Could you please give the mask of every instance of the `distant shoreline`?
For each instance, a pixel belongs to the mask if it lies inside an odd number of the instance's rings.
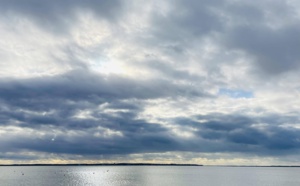
[[[1,164],[0,166],[202,166],[204,165],[194,164],[164,164],[146,163],[102,163],[98,164],[6,164],[8,165]]]
[[[226,165],[221,167],[275,167],[273,168],[278,167],[300,167],[300,165]]]
[[[84,163],[80,164],[0,164],[0,166],[192,166],[197,166],[216,167],[267,167],[282,168],[286,167],[287,168],[295,168],[300,167],[300,165],[212,165],[192,164],[179,164],[173,163],[169,164],[143,163],[107,163],[91,164],[87,164]]]

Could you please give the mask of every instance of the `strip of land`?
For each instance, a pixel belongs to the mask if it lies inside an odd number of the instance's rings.
[[[224,165],[226,166],[222,166],[225,167],[300,167],[299,165]]]
[[[202,166],[204,165],[194,164],[164,164],[146,163],[102,163],[100,164],[16,164],[0,165],[1,166]]]
[[[205,165],[197,164],[175,164],[177,163],[165,164],[147,163],[108,163],[90,164],[86,164],[82,163],[84,164],[0,164],[0,166],[203,166]],[[206,166],[217,167],[300,167],[300,165],[208,165]]]

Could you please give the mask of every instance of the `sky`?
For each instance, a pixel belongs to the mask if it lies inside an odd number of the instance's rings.
[[[193,163],[209,165],[300,165],[300,51],[300,3],[296,0],[255,0],[251,1],[233,0],[152,0],[148,1],[134,0],[42,0],[0,0],[0,164],[25,163],[108,163],[131,162],[164,163]]]

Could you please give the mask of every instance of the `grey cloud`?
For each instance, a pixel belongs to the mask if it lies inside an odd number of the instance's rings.
[[[90,156],[99,155],[107,156],[114,155],[126,155],[140,153],[159,153],[176,151],[197,152],[223,152],[246,153],[261,156],[279,156],[287,154],[298,154],[300,146],[298,134],[299,130],[282,127],[288,121],[293,122],[296,118],[277,115],[272,115],[271,119],[267,117],[255,117],[218,114],[195,116],[191,118],[174,118],[173,125],[192,127],[198,129],[195,133],[196,137],[191,139],[179,138],[173,135],[170,130],[163,125],[156,123],[151,123],[141,119],[136,118],[138,112],[135,111],[119,112],[116,116],[109,113],[94,113],[95,121],[87,119],[67,120],[60,119],[62,123],[55,128],[65,134],[55,136],[55,140],[51,140],[53,136],[52,128],[47,129],[47,126],[35,130],[37,134],[48,130],[45,135],[18,136],[18,138],[11,138],[5,141],[10,147],[1,147],[13,151],[17,149],[50,153],[82,155]],[[105,136],[104,132],[108,129],[115,132],[119,131],[122,135]],[[264,124],[262,128],[256,125],[264,121],[270,121]],[[198,122],[197,118],[207,119],[207,122]],[[271,123],[281,118],[286,118],[277,123]],[[95,132],[100,132],[101,135],[94,136]],[[29,124],[23,127],[35,127]]]
[[[118,109],[124,109],[133,110],[137,110],[141,109],[141,105],[136,105],[138,104],[131,102],[133,101],[129,102],[116,101],[114,102],[113,102],[107,106],[107,108]]]
[[[203,92],[186,93],[189,87],[184,85],[177,85],[167,81],[145,80],[140,80],[127,78],[114,75],[99,75],[86,70],[79,70],[56,76],[26,79],[2,79],[0,82],[0,116],[1,126],[5,128],[11,126],[27,129],[32,129],[37,136],[20,135],[14,139],[10,138],[5,140],[6,146],[2,145],[2,148],[16,150],[16,149],[46,152],[73,154],[125,154],[139,152],[152,152],[176,149],[177,140],[170,136],[167,129],[161,125],[145,121],[137,118],[138,113],[144,109],[143,101],[152,99],[182,96],[200,96],[207,97]],[[89,114],[89,118],[79,118],[75,117],[80,111],[88,110]],[[67,136],[57,136],[53,142],[52,140],[55,130],[62,132]],[[104,135],[108,135],[111,130],[113,137],[111,138]],[[41,138],[40,133],[46,133]],[[71,131],[72,135],[66,135]],[[114,133],[121,134],[115,136]],[[95,134],[99,131],[99,135]]]
[[[193,1],[195,0],[187,1],[178,0],[171,2],[172,11],[167,14],[166,16],[157,14],[154,16],[153,21],[154,25],[157,25],[153,28],[157,29],[155,33],[160,39],[170,41],[183,41],[192,37],[196,37],[201,36],[204,34],[208,34],[210,31],[219,30],[222,25],[217,17],[211,9],[216,6],[221,6],[219,5],[223,3],[219,1],[209,1],[205,0],[199,1]]]
[[[87,99],[83,96],[72,97],[77,104],[69,105],[66,100],[71,92],[68,86],[59,86],[60,89],[54,89],[67,92],[58,94],[48,91],[58,87],[52,85],[57,79],[55,79],[39,82],[40,80],[25,82],[20,81],[12,83],[6,82],[2,82],[1,91],[2,104],[1,111],[1,124],[5,126],[14,124],[13,120],[18,121],[14,126],[26,129],[34,129],[35,135],[26,136],[19,135],[14,138],[11,137],[1,142],[7,145],[2,145],[3,150],[25,150],[52,153],[77,154],[92,155],[98,154],[103,155],[124,154],[150,152],[171,151],[182,145],[170,134],[166,128],[161,125],[149,122],[136,118],[141,106],[134,102],[128,103],[122,102],[122,99],[132,98],[125,96],[107,97],[102,101],[98,101]],[[86,119],[72,118],[76,111],[88,107],[92,112],[93,119]],[[118,111],[113,114],[104,112],[101,110],[95,110],[94,104],[104,104],[105,109],[127,109],[127,112]],[[122,136],[106,137],[102,130],[109,130],[115,132],[121,132]],[[44,116],[39,114],[45,111],[54,110],[55,112],[49,115]],[[54,129],[62,132],[65,134],[56,136],[54,142],[52,139],[55,134]],[[43,105],[44,109],[36,109],[34,105]],[[13,94],[13,92],[22,90],[24,92]],[[94,136],[95,132],[100,132],[100,136]],[[46,133],[46,135],[40,136],[41,132]],[[28,93],[33,91],[33,95]],[[146,97],[137,97],[138,98],[148,98]],[[38,111],[39,115],[34,114]],[[64,78],[58,78],[59,81]],[[21,102],[26,99],[25,103]],[[70,86],[70,82],[66,83]],[[130,95],[136,95],[131,93]],[[68,135],[71,130],[72,132]]]
[[[37,100],[42,101],[46,101],[52,98],[57,100],[61,99],[68,100],[90,100],[102,102],[107,100],[136,98],[137,99],[150,99],[162,97],[169,97],[186,95],[203,97],[210,96],[203,92],[198,92],[186,85],[178,85],[168,81],[157,81],[156,79],[148,80],[135,80],[115,75],[107,76],[98,75],[85,71],[79,70],[81,71],[74,71],[62,75],[51,77],[38,78],[19,80],[4,80],[0,81],[1,86],[0,91],[0,96],[4,101],[16,104],[29,104],[33,103]]]
[[[4,149],[17,150],[15,149],[52,153],[76,154],[83,155],[105,155],[128,154],[133,153],[154,152],[166,150],[170,149],[171,150],[176,147],[176,140],[168,134],[168,130],[162,126],[157,124],[151,123],[141,120],[135,119],[136,113],[122,113],[117,116],[113,116],[109,114],[102,113],[101,119],[97,120],[93,125],[89,127],[85,126],[85,122],[91,122],[84,119],[80,120],[65,120],[61,119],[61,123],[54,129],[62,131],[64,135],[59,135],[55,136],[55,140],[52,140],[53,136],[52,128],[47,129],[47,126],[35,129],[36,133],[43,132],[47,134],[42,136],[23,136],[21,135],[14,139],[6,141],[6,144],[9,143],[11,147]],[[101,129],[113,131],[120,131],[123,136],[106,136]],[[26,127],[35,127],[30,122]],[[103,134],[95,136],[95,132],[99,132]],[[78,126],[73,125],[77,122]],[[100,125],[101,130],[98,129]]]
[[[213,10],[216,7],[222,6],[223,1],[209,1],[205,0],[197,1],[191,0],[189,1],[178,0],[174,1],[169,1],[170,11],[165,12],[161,13],[163,10],[153,12],[151,16],[151,28],[144,34],[148,37],[140,38],[138,39],[143,40],[143,45],[149,46],[157,49],[164,52],[164,53],[177,59],[179,58],[185,60],[187,60],[181,57],[185,56],[194,42],[199,40],[199,43],[206,36],[217,30],[219,30],[223,28],[222,22],[218,17]]]
[[[220,30],[220,35],[224,42],[225,49],[237,50],[245,53],[247,58],[254,63],[253,64],[254,70],[263,76],[270,75],[272,76],[295,70],[299,68],[299,54],[297,51],[300,45],[300,40],[296,37],[300,27],[296,18],[295,8],[285,2],[281,1],[270,2],[266,1],[261,2],[253,3],[233,3],[229,4],[220,11],[226,15],[230,21],[225,21],[224,30]]]
[[[178,118],[173,121],[181,126],[187,126],[192,127],[198,130],[196,133],[200,138],[204,139],[205,143],[201,140],[199,142],[200,145],[196,151],[221,152],[246,152],[261,155],[281,155],[290,153],[295,154],[300,150],[299,135],[298,137],[299,130],[295,128],[284,127],[285,124],[299,122],[299,118],[292,116],[282,116],[274,114],[273,115],[258,117],[254,117],[239,115],[226,115],[215,113],[216,114],[194,116],[194,119],[188,118]],[[206,146],[201,147],[202,144]]]
[[[202,42],[204,38],[210,37],[214,43],[228,51],[232,51],[236,50],[244,52],[255,72],[259,72],[260,75],[276,75],[295,70],[299,68],[299,53],[297,50],[300,45],[300,40],[296,37],[300,27],[296,18],[295,8],[285,2],[276,1],[275,3],[266,1],[258,2],[240,2],[218,1],[189,1],[175,1],[172,5],[171,11],[166,14],[161,15],[157,13],[153,18],[153,30],[147,33],[154,37],[149,37],[154,42],[151,46],[157,47],[161,50],[165,50],[165,54],[172,56],[183,56],[187,55],[186,51],[192,50],[192,44],[196,41]]]
[[[190,88],[184,85],[180,86],[167,81],[143,80],[135,80],[117,76],[103,76],[94,74],[88,71],[73,71],[66,74],[52,77],[35,78],[19,80],[15,79],[2,79],[0,82],[0,126],[13,126],[11,125],[39,130],[46,126],[54,126],[60,129],[69,129],[80,130],[94,128],[100,126],[114,130],[125,132],[128,131],[141,133],[140,129],[143,128],[143,123],[148,123],[145,121],[133,121],[137,114],[144,109],[144,105],[143,101],[152,99],[182,96],[188,96],[207,97],[205,93],[193,91],[189,91]],[[91,118],[81,119],[74,117],[79,113],[88,109]],[[105,110],[111,110],[115,113],[106,113]],[[150,128],[144,128],[145,132]]]
[[[79,0],[66,0],[62,1],[56,0],[47,1],[31,0],[17,1],[19,0],[0,0],[0,9],[2,13],[13,13],[17,15],[23,16],[27,16],[31,18],[37,22],[40,26],[48,31],[58,33],[62,33],[67,31],[69,27],[73,25],[76,18],[76,10],[90,10],[98,16],[105,19],[109,21],[115,21],[122,12],[123,8],[123,3],[119,0],[113,0],[109,1],[105,0],[87,0],[83,1]]]
[[[167,62],[154,59],[144,60],[143,63],[135,65],[144,68],[146,68],[154,73],[158,73],[162,78],[170,79],[172,82],[173,80],[180,81],[184,81],[189,83],[190,84],[194,83],[201,84],[204,80],[205,78],[200,74],[192,74],[190,73],[186,70],[181,70],[180,67],[176,67],[176,66],[172,64],[168,64]]]
[[[9,160],[13,159],[16,160],[35,160],[39,158],[39,156],[27,155],[22,154],[18,153],[11,154],[5,153],[1,154],[3,153],[0,153],[0,159],[4,159]]]
[[[246,27],[246,26],[235,28],[227,39],[228,46],[235,48],[233,49],[241,50],[245,51],[249,56],[262,71],[264,73],[274,75],[293,70],[299,67],[299,60],[300,56],[297,50],[300,46],[300,40],[295,36],[299,32],[299,28],[298,24],[275,31],[269,28],[263,27]]]

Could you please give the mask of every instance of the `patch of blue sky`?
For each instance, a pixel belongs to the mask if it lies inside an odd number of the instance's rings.
[[[248,91],[240,89],[233,89],[221,88],[220,90],[219,88],[218,95],[225,95],[232,98],[253,98],[254,96],[253,92],[252,91]]]

